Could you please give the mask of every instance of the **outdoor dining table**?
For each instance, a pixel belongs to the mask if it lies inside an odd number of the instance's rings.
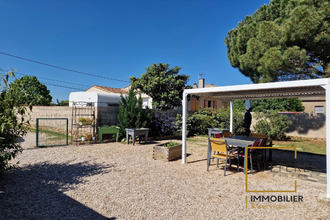
[[[247,151],[246,152],[245,148],[248,147],[252,146],[255,140],[259,139],[261,138],[256,138],[244,136],[235,136],[231,137],[224,138],[222,139],[226,140],[228,145],[238,148],[240,148],[244,149],[244,158],[248,155],[245,155]],[[246,164],[244,160],[244,173],[246,173]]]

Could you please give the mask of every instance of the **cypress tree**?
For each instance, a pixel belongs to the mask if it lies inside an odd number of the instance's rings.
[[[121,96],[121,100],[119,103],[118,123],[118,127],[120,127],[120,136],[121,138],[125,137],[126,133],[125,129],[128,128],[135,128],[148,127],[151,122],[151,115],[149,109],[143,109],[141,94],[138,99],[137,97],[133,87],[129,90],[129,92],[128,96],[124,97],[125,96]]]

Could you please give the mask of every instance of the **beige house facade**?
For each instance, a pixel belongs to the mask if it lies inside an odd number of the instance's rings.
[[[304,97],[299,99],[302,101],[302,105],[305,107],[304,111],[305,113],[314,114],[324,114],[326,109],[325,110],[326,106],[325,98],[323,97]]]
[[[228,102],[225,101],[220,99],[216,99],[208,96],[192,96],[188,102],[187,103],[187,110],[190,111],[196,111],[201,108],[205,108],[220,109],[224,107],[228,107]],[[203,78],[198,80],[198,86],[195,82],[192,89],[203,88],[220,87],[212,84],[206,84],[204,79]]]

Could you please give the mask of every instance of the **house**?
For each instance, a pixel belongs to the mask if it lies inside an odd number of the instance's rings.
[[[226,107],[228,106],[228,102],[220,99],[217,99],[206,96],[196,97],[198,96],[192,96],[190,100],[188,101],[187,106],[188,111],[196,111],[200,108],[204,108],[221,109],[222,107]],[[109,93],[122,94],[128,94],[129,90],[131,87],[131,85],[129,85],[121,89],[122,88],[116,88],[101,86],[93,85],[93,86],[86,90],[85,92]],[[141,92],[141,96],[143,101],[143,108],[149,107],[147,108],[152,109],[152,98],[146,94]],[[193,86],[194,89],[201,88],[218,87],[218,86],[211,84],[205,84],[205,79],[203,78],[198,80],[198,87],[196,82]],[[178,107],[173,110],[180,111],[181,111],[181,107]]]
[[[187,110],[190,111],[196,111],[201,108],[205,108],[220,109],[223,107],[227,107],[228,106],[228,102],[223,100],[214,98],[207,96],[192,96],[188,102],[187,103]],[[193,89],[201,88],[220,87],[212,84],[206,84],[204,78],[202,78],[198,80],[198,87],[196,82],[195,84],[194,82]]]
[[[102,93],[106,92],[109,93],[124,94],[128,94],[128,90],[124,89],[116,88],[101,86],[94,85],[89,88],[90,89],[85,90],[85,92],[97,92]]]
[[[85,92],[92,92],[105,93],[103,92],[111,93],[127,95],[129,92],[130,87],[131,89],[131,85],[125,87],[121,89],[122,88],[116,88],[101,86],[93,85],[93,86],[86,90]],[[147,108],[151,109],[152,107],[152,98],[147,95],[143,93],[141,95],[143,102],[143,108],[149,107]],[[137,96],[139,96],[138,94]]]
[[[145,93],[141,93],[141,96],[143,103],[143,108],[149,107],[147,108],[152,109],[152,98],[146,94]],[[122,89],[125,90],[128,92],[130,90],[131,86],[131,85],[129,85],[125,87]],[[139,96],[140,94],[136,95]]]

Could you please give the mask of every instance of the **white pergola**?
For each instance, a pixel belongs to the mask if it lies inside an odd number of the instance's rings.
[[[330,95],[330,78],[324,78],[322,79],[302,80],[271,83],[266,83],[242,85],[229,86],[193,89],[185,89],[183,93],[182,128],[182,164],[186,164],[186,151],[187,145],[186,138],[187,130],[186,126],[187,112],[187,96],[190,95],[206,96],[212,98],[220,99],[229,101],[230,105],[230,131],[233,132],[233,101],[243,99],[261,99],[278,98],[301,97],[314,97],[325,96],[326,102],[325,110],[326,108],[326,166],[327,174],[330,169],[330,119]],[[327,190],[326,197],[330,198],[330,175],[327,175]]]

